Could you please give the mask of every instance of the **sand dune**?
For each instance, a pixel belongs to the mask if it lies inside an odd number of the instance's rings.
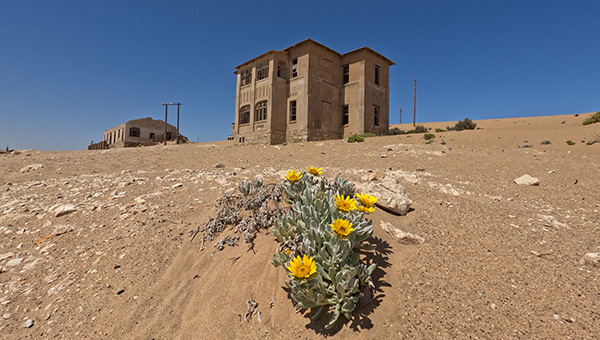
[[[580,262],[586,253],[600,253],[600,143],[585,145],[600,134],[600,124],[581,125],[587,114],[475,121],[480,130],[435,133],[457,122],[424,123],[436,136],[428,145],[421,134],[376,137],[352,144],[342,140],[298,143],[281,146],[234,146],[228,142],[221,142],[96,151],[25,152],[0,156],[0,310],[2,339],[317,339],[326,336],[338,339],[467,339],[595,339],[600,332],[600,267]],[[374,275],[377,291],[373,302],[354,311],[352,322],[342,320],[331,330],[323,330],[327,318],[311,323],[310,312],[297,311],[283,288],[286,271],[269,263],[277,243],[267,231],[260,232],[253,251],[245,244],[218,250],[192,233],[217,213],[215,203],[224,191],[234,194],[239,183],[261,177],[266,183],[280,182],[285,171],[319,165],[329,179],[339,174],[357,184],[367,182],[370,175],[394,177],[406,188],[414,202],[407,216],[395,216],[379,210],[373,214],[375,251],[366,257],[379,265]],[[378,226],[382,220],[426,239],[422,245],[402,245]],[[539,179],[539,186],[516,185],[513,180],[527,173]],[[244,321],[248,299],[259,303],[251,319]],[[35,163],[44,166],[21,172],[24,168]],[[413,125],[404,123],[398,127],[406,131]],[[235,234],[233,230],[226,230],[222,236]]]

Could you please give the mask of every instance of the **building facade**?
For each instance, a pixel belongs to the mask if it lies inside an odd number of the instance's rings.
[[[357,133],[373,133],[379,135],[387,134],[389,127],[389,66],[395,65],[392,61],[367,47],[342,54],[312,40],[308,39],[281,51],[273,50],[235,67],[237,76],[235,120],[232,125],[232,136],[236,144],[279,144],[284,142],[307,141],[344,138]]]
[[[149,117],[146,118],[131,120],[115,127],[104,131],[104,140],[99,143],[92,144],[87,148],[91,150],[125,147],[134,147],[140,145],[153,145],[157,143],[165,141],[165,123],[161,120],[156,120]],[[166,141],[176,140],[177,136],[177,128],[167,123]]]

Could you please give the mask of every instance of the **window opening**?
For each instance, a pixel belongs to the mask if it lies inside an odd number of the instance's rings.
[[[289,115],[289,119],[291,122],[296,121],[296,100],[292,100],[294,101],[290,101]]]
[[[239,117],[239,124],[248,124],[250,121],[250,105],[245,105],[240,108]]]
[[[255,113],[255,121],[262,121],[267,119],[267,101],[261,101],[256,104]]]
[[[260,80],[268,78],[269,68],[269,66],[268,62],[264,62],[266,63],[262,63],[257,66],[257,81]]]
[[[348,125],[349,121],[349,110],[348,105],[344,105],[343,107],[342,105],[342,125]]]

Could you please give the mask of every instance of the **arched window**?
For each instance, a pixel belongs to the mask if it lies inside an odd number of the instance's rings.
[[[248,124],[250,121],[250,105],[245,105],[241,107],[239,113],[239,124]]]
[[[267,101],[261,101],[256,104],[255,113],[255,121],[262,121],[267,119]]]
[[[136,127],[131,127],[129,130],[129,136],[132,137],[140,137],[140,129]]]

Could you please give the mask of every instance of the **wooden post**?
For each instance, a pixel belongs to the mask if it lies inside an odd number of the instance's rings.
[[[179,119],[180,107],[181,103],[177,103],[176,106],[177,104],[177,142],[175,143],[180,144],[180,140],[179,125]]]
[[[413,127],[417,126],[416,125],[416,92],[417,80],[418,79],[414,78],[414,102],[413,119]]]
[[[163,103],[164,106],[165,104],[165,119],[164,124],[165,122],[164,128],[165,126],[164,139],[164,144],[166,147],[167,143],[167,117],[168,103]]]

